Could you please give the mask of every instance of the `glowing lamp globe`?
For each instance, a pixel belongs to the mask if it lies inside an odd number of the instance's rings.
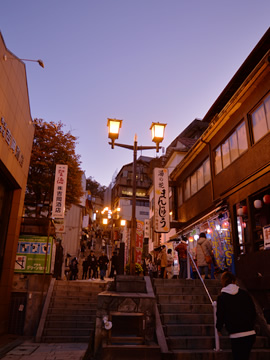
[[[270,204],[270,195],[268,194],[266,194],[263,198],[263,202],[266,204]]]
[[[254,202],[254,206],[257,210],[258,209],[262,208],[262,201],[260,200],[255,200]]]
[[[244,214],[243,209],[243,207],[241,207],[237,209],[237,214],[238,216],[242,216]]]
[[[247,206],[243,206],[242,208],[243,210],[243,214],[246,215],[247,213]]]

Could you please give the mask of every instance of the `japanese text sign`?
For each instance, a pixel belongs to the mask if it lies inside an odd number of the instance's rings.
[[[67,178],[68,166],[66,165],[56,165],[55,177],[54,190],[53,202],[52,213],[52,217],[58,218],[59,219],[64,219],[65,207],[66,188],[67,182]]]
[[[162,233],[166,233],[170,231],[169,205],[169,197],[168,174],[168,170],[164,168],[155,168],[154,171],[154,228],[155,232]]]

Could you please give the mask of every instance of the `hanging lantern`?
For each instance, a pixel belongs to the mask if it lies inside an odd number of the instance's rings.
[[[246,215],[247,215],[247,206],[243,206],[242,208],[243,210],[243,214]]]
[[[255,200],[254,202],[254,206],[257,210],[258,209],[262,208],[262,204],[263,205],[261,200]]]
[[[244,214],[243,209],[243,207],[241,207],[237,209],[237,214],[238,216],[242,216]]]
[[[270,195],[269,194],[266,194],[265,196],[264,194],[263,201],[265,204],[270,204]]]

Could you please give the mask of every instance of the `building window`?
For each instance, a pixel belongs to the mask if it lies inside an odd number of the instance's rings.
[[[194,172],[190,178],[191,186],[190,185],[191,191],[191,196],[195,194],[198,190],[197,181],[197,172]]]
[[[270,94],[263,102],[251,115],[252,121],[253,135],[254,141],[255,143],[265,135],[270,129]]]
[[[184,187],[184,197],[186,201],[190,196],[190,177],[188,177],[185,182]]]
[[[186,200],[197,192],[205,185],[209,182],[211,178],[210,169],[210,161],[208,157],[204,162],[191,176],[186,179],[184,187],[184,196],[185,200]],[[180,202],[180,197],[179,200]]]
[[[227,167],[235,160],[245,151],[247,150],[248,146],[246,129],[244,121],[242,122],[230,136],[230,137],[225,140],[215,151],[215,173],[217,174]]]
[[[182,186],[178,187],[178,204],[179,206],[183,204],[183,196],[182,187],[180,187]]]

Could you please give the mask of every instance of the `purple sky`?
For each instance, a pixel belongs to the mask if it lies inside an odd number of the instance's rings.
[[[134,133],[138,133],[138,145],[153,145],[149,128],[153,120],[167,123],[163,145],[168,146],[179,133],[194,119],[203,117],[237,70],[269,27],[270,0],[86,0],[23,0],[2,0],[0,11],[0,29],[8,49],[20,58],[41,59],[45,62],[45,70],[34,63],[27,62],[26,66],[32,118],[42,118],[46,121],[62,122],[66,125],[64,131],[70,131],[78,138],[77,153],[81,155],[82,167],[87,177],[91,176],[103,185],[109,185],[114,173],[133,160],[133,152],[120,148],[110,149],[107,136],[107,117],[123,119],[119,142],[133,145]],[[142,152],[146,156],[157,156],[153,150]]]

